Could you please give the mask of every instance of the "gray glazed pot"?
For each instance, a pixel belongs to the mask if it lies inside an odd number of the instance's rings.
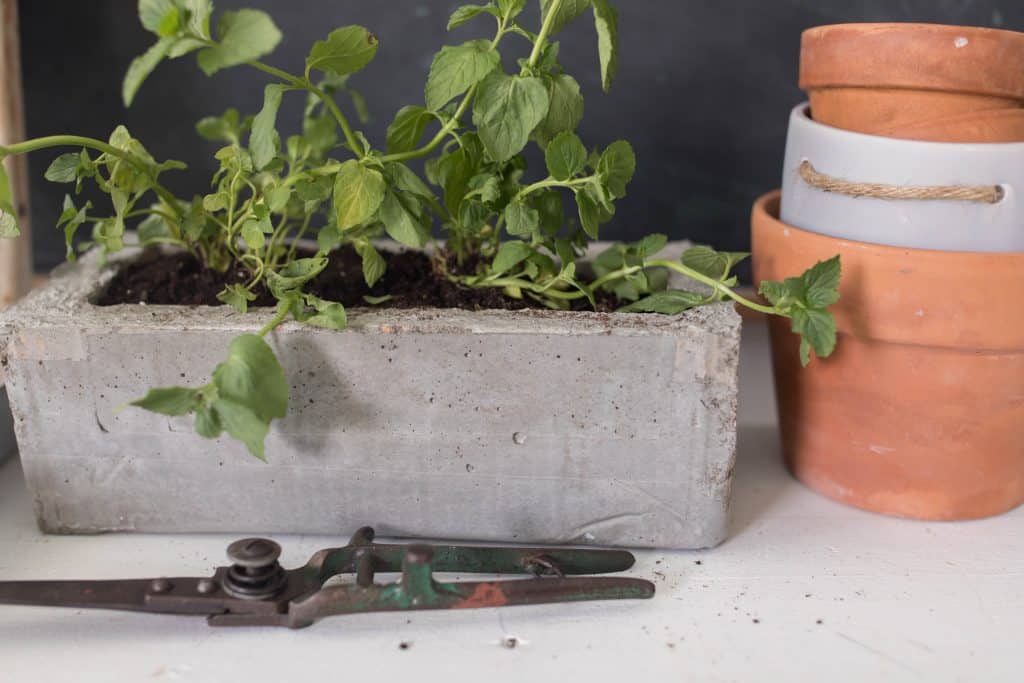
[[[24,472],[43,530],[59,533],[114,531],[349,534],[367,523],[389,536],[699,549],[724,540],[736,444],[737,379],[740,319],[730,304],[719,304],[674,317],[541,311],[351,310],[350,328],[342,333],[288,323],[269,336],[292,384],[289,417],[274,424],[267,442],[268,465],[252,459],[236,441],[204,439],[193,433],[190,418],[167,418],[122,406],[154,386],[203,384],[235,335],[259,328],[273,313],[266,310],[243,316],[226,307],[93,306],[89,302],[131,250],[103,268],[94,254],[57,270],[49,282],[0,317],[0,345]]]
[[[806,103],[792,110],[786,149],[780,219],[789,225],[828,236],[899,247],[968,252],[1024,252],[1024,143],[986,144],[962,144],[909,141],[850,132],[812,121]],[[946,200],[898,200],[863,197],[855,198],[809,186],[800,176],[800,165],[809,160],[819,172],[848,181],[903,186],[1001,186],[1004,196],[996,205]]]

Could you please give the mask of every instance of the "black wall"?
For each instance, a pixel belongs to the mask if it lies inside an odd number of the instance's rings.
[[[568,29],[561,39],[564,65],[584,84],[588,110],[580,133],[590,146],[626,137],[636,146],[640,165],[636,179],[613,224],[603,232],[607,238],[626,239],[656,230],[736,250],[748,247],[747,215],[753,198],[778,185],[788,111],[803,98],[796,85],[800,31],[824,23],[906,20],[990,26],[1024,30],[1024,3],[983,0],[619,0],[623,49],[619,79],[610,96],[600,93],[596,41],[589,18]],[[191,56],[161,66],[144,86],[130,111],[120,104],[120,83],[128,63],[153,41],[137,22],[134,0],[20,0],[28,136],[73,132],[104,138],[121,121],[158,157],[188,161],[191,171],[166,177],[171,188],[184,196],[205,190],[214,145],[196,137],[193,127],[195,120],[233,105],[249,113],[260,108],[264,76],[241,67],[205,78]],[[219,0],[218,10],[250,6],[270,11],[286,37],[269,62],[299,72],[309,45],[337,26],[358,22],[376,32],[383,44],[376,61],[353,81],[368,97],[373,118],[365,132],[379,145],[385,128],[400,105],[422,102],[422,88],[433,53],[442,45],[491,34],[492,24],[486,17],[447,36],[445,26],[449,12],[461,3],[448,0]],[[32,214],[37,267],[48,268],[63,259],[62,235],[53,227],[66,186],[48,184],[41,176],[53,155],[44,153],[32,157]],[[281,121],[295,120],[295,107],[284,110]],[[526,21],[536,22],[535,7]]]

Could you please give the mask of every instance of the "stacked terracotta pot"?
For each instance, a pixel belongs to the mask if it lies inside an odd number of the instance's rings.
[[[760,198],[753,211],[753,247],[757,280],[780,280],[838,253],[842,258],[841,302],[835,307],[840,339],[834,356],[800,369],[798,343],[785,320],[772,321],[773,353],[784,451],[790,469],[806,485],[843,502],[883,513],[926,519],[969,519],[997,514],[1024,503],[1024,34],[1001,30],[912,24],[856,24],[813,28],[803,35],[800,82],[811,101],[792,112],[782,191]]]

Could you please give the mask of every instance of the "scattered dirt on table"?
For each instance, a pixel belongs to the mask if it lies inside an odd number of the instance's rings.
[[[392,297],[376,307],[404,309],[419,307],[453,308],[471,310],[499,309],[506,310],[544,308],[542,304],[528,298],[517,300],[506,297],[499,288],[471,289],[457,285],[439,273],[429,257],[420,252],[381,253],[387,262],[387,273],[371,288],[365,284],[360,257],[351,247],[344,247],[330,254],[328,267],[306,287],[306,291],[324,299],[340,302],[347,307],[364,307],[369,305],[363,297]],[[216,296],[229,284],[246,283],[250,275],[245,269],[235,266],[222,273],[206,268],[189,253],[167,253],[151,250],[121,269],[95,302],[100,306],[143,303],[154,305],[221,306]],[[251,306],[272,306],[276,303],[270,293],[260,286],[253,291],[258,296]],[[606,296],[598,302],[598,311],[609,312],[616,308],[614,297]],[[577,310],[591,310],[587,301],[582,298],[573,303]],[[461,268],[450,258],[447,266],[450,272],[458,274]],[[460,272],[474,272],[476,264],[465,264]]]

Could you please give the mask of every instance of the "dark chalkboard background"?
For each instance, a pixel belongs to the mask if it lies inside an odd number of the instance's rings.
[[[803,98],[796,85],[800,32],[809,26],[839,22],[909,20],[1024,29],[1024,3],[986,0],[619,0],[623,51],[617,87],[606,97],[599,89],[596,42],[589,17],[566,31],[561,39],[564,64],[583,84],[588,108],[580,134],[590,146],[626,137],[635,145],[640,163],[637,176],[605,238],[626,239],[655,230],[735,250],[748,247],[748,209],[755,196],[778,185],[788,110]],[[22,43],[28,134],[78,133],[104,138],[121,121],[158,157],[188,161],[191,172],[167,177],[169,186],[183,196],[205,190],[213,146],[194,135],[195,120],[233,105],[253,113],[261,105],[264,75],[240,67],[206,79],[190,56],[161,66],[144,86],[131,110],[125,111],[120,100],[120,80],[131,59],[146,49],[153,38],[137,24],[134,0],[20,0]],[[379,145],[394,112],[404,104],[419,103],[432,54],[443,44],[491,34],[490,19],[482,19],[448,36],[444,31],[449,12],[461,3],[448,0],[218,0],[218,10],[250,6],[270,11],[286,37],[269,62],[299,72],[309,45],[337,26],[359,22],[377,33],[383,44],[376,61],[353,81],[368,97],[373,117],[365,132]],[[41,179],[51,155],[31,157],[33,235],[37,267],[46,269],[63,259],[62,235],[53,227],[65,189]],[[282,121],[294,120],[296,109],[283,109]]]

